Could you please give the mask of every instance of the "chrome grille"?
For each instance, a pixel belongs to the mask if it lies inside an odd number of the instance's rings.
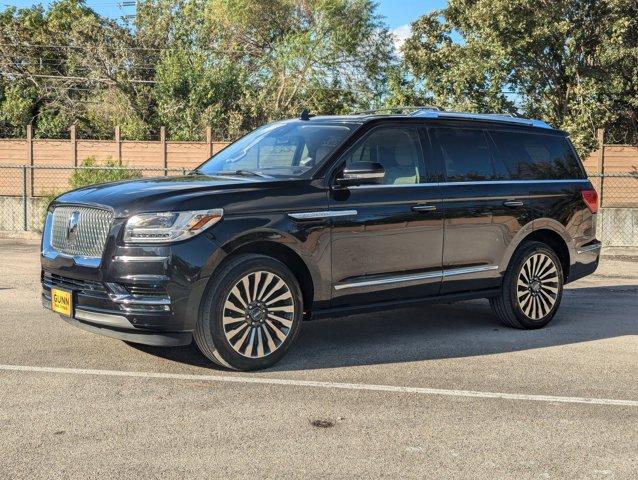
[[[130,294],[134,296],[148,296],[146,297],[155,296],[159,296],[164,297],[167,295],[166,291],[162,286],[154,285],[135,285],[127,284],[123,285]]]
[[[54,209],[52,216],[51,241],[52,247],[62,254],[101,258],[103,252],[112,219],[112,213],[106,210],[91,207],[69,206],[59,206]],[[69,222],[72,215],[77,215],[77,231],[75,237],[70,239],[68,234]]]

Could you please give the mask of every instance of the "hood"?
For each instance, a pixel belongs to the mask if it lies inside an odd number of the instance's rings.
[[[141,212],[195,210],[213,208],[225,208],[228,200],[227,195],[258,189],[269,189],[290,182],[256,177],[199,176],[164,177],[148,178],[94,185],[71,191],[56,198],[55,203],[69,203],[107,206],[113,209],[116,217],[125,217]]]

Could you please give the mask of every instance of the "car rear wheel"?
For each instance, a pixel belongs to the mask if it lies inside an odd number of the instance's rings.
[[[544,243],[534,241],[525,243],[515,253],[511,260],[503,281],[503,287],[499,296],[490,299],[490,303],[494,312],[504,324],[515,328],[534,329],[543,327],[554,317],[561,301],[563,289],[563,275],[561,263],[554,251]]]
[[[303,310],[302,297],[298,281],[286,265],[273,258],[261,255],[248,254],[236,257],[223,267],[210,286],[194,334],[195,343],[205,356],[219,365],[238,370],[253,370],[267,368],[281,359],[296,339],[300,329]]]

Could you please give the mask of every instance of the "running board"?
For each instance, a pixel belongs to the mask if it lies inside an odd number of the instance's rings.
[[[497,296],[500,292],[500,288],[491,288],[468,292],[454,293],[403,300],[391,300],[360,305],[325,308],[311,311],[307,317],[308,320],[318,319],[344,315],[350,315],[364,313],[368,313],[415,306],[427,304],[448,303],[467,300],[486,298]]]

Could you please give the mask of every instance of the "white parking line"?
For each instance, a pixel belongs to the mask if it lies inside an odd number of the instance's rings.
[[[638,401],[631,400],[541,395],[535,395],[465,390],[454,390],[430,388],[366,384],[350,383],[340,383],[317,381],[270,378],[251,376],[206,375],[142,372],[136,372],[112,370],[66,368],[13,365],[0,365],[0,370],[9,371],[60,374],[160,379],[165,379],[187,381],[221,382],[245,384],[279,385],[331,389],[355,390],[426,395],[513,400],[560,403],[638,407]]]

